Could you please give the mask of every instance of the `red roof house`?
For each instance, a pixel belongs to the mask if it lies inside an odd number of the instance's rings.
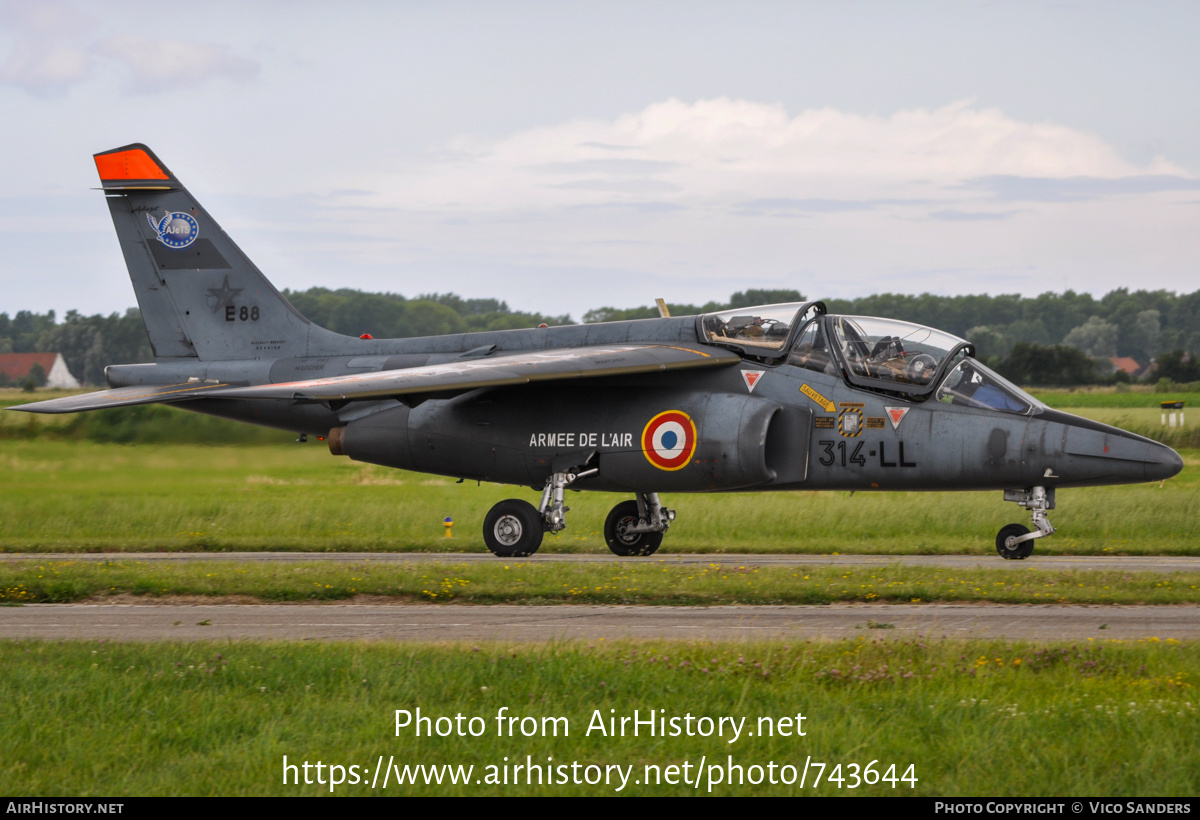
[[[46,387],[75,388],[81,387],[78,380],[70,373],[60,353],[10,353],[0,355],[0,372],[7,376],[10,384],[21,384],[26,378],[35,364],[40,364],[47,377]]]
[[[1131,357],[1114,357],[1109,359],[1114,371],[1122,371],[1135,378],[1144,370],[1144,367]]]

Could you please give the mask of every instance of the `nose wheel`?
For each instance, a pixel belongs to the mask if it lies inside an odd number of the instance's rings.
[[[1006,490],[1004,494],[1005,500],[1015,502],[1030,511],[1035,532],[1020,524],[1011,524],[1002,528],[996,537],[996,547],[999,554],[1006,559],[1022,560],[1030,556],[1034,550],[1034,540],[1051,535],[1056,531],[1047,518],[1046,512],[1055,507],[1054,488],[1047,489],[1043,486],[1035,486],[1028,490]]]
[[[1030,530],[1023,525],[1015,523],[1003,527],[999,532],[996,539],[996,547],[998,552],[1003,558],[1021,560],[1031,555],[1034,549],[1034,544],[1032,540],[1018,541],[1020,537],[1029,534]]]

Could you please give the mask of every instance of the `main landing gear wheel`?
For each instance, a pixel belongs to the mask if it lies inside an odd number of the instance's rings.
[[[501,557],[523,557],[531,555],[537,551],[540,546],[543,535],[543,525],[542,518],[537,509],[524,500],[510,499],[495,504],[485,518],[483,533],[486,546],[495,555]]]
[[[620,503],[613,508],[606,519],[604,530],[605,540],[611,551],[618,556],[650,556],[660,547],[663,537],[663,532],[630,532],[629,529],[639,524],[639,511],[637,501],[630,500]]]
[[[1034,543],[1033,539],[1010,545],[1011,540],[1029,533],[1030,529],[1020,524],[1013,523],[1004,527],[999,531],[996,541],[996,547],[999,554],[1006,559],[1022,560],[1031,555],[1034,549]]]

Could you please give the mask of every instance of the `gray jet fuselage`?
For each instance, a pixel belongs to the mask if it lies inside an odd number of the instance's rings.
[[[358,460],[467,479],[541,487],[552,468],[577,466],[593,454],[601,463],[621,461],[620,479],[610,478],[604,468],[574,488],[612,491],[827,490],[991,490],[1034,486],[1071,487],[1145,482],[1172,477],[1182,468],[1181,458],[1171,448],[1117,428],[1043,407],[1032,415],[1015,415],[928,400],[916,402],[847,384],[846,378],[782,363],[773,366],[752,360],[719,369],[649,376],[603,377],[594,380],[482,389],[409,407],[394,400],[358,402],[338,410],[283,400],[195,399],[180,407],[322,437],[339,428],[373,433],[347,453]],[[587,325],[472,333],[393,340],[346,339],[353,353],[245,361],[113,366],[108,371],[111,386],[170,384],[191,380],[267,384],[465,361],[463,353],[487,350],[489,359],[511,353],[622,343],[697,345],[697,317],[674,317]],[[662,470],[643,459],[642,432],[652,417],[669,409],[685,413],[698,424],[695,458],[683,469]],[[770,418],[751,431],[759,440],[742,442],[744,424],[772,409],[793,423]],[[854,431],[838,430],[838,417],[847,407],[862,419]],[[892,424],[887,408],[907,408],[899,424]],[[751,392],[742,373],[761,373]],[[770,421],[788,428],[773,441]]]

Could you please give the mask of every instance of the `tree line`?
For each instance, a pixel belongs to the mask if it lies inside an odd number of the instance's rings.
[[[976,345],[978,356],[1018,383],[1067,385],[1097,383],[1107,377],[1096,365],[1116,356],[1133,358],[1143,365],[1156,358],[1156,377],[1181,382],[1200,382],[1200,292],[1131,291],[1122,287],[1099,298],[1070,291],[1027,297],[1016,295],[951,296],[887,294],[827,301],[829,312],[889,317],[928,325],[965,338]],[[429,293],[410,298],[391,293],[370,293],[349,289],[314,288],[283,293],[297,309],[315,323],[349,336],[369,333],[376,338],[398,338],[571,323],[571,316],[515,311],[498,299],[466,299],[454,294]],[[105,365],[150,361],[153,357],[137,307],[120,314],[86,316],[72,309],[59,322],[54,311],[41,314],[21,310],[14,317],[0,312],[0,352],[61,352],[71,372],[83,383],[102,386]],[[667,303],[672,315],[692,315],[745,306],[805,300],[800,291],[750,289],[733,293],[727,301],[699,305]],[[583,314],[584,323],[657,317],[656,306],[629,308],[600,307]]]

